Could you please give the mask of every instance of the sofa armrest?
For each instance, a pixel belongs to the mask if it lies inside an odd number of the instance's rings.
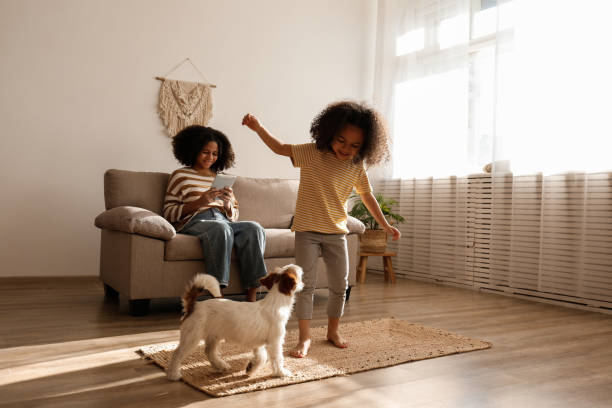
[[[349,231],[349,234],[353,233],[362,234],[365,232],[365,225],[359,220],[349,215],[348,214],[347,223],[347,227]]]
[[[137,234],[167,241],[173,238],[176,234],[174,227],[165,219],[159,215],[151,211],[139,207],[123,206],[119,206],[103,212],[95,218],[95,226],[99,228]]]

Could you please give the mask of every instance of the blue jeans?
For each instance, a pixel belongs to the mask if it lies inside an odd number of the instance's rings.
[[[264,230],[258,223],[250,221],[234,222],[229,221],[222,212],[215,208],[211,208],[195,216],[178,232],[196,236],[200,239],[203,251],[206,273],[216,277],[222,287],[226,287],[229,281],[230,273],[230,263],[232,250],[235,246],[237,259],[239,263],[242,286],[246,288],[260,287],[259,279],[267,275],[263,256],[265,248],[265,235]]]

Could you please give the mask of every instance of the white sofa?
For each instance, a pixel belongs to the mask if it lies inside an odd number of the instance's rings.
[[[125,296],[129,301],[131,315],[148,314],[150,299],[181,296],[189,280],[197,273],[205,272],[201,244],[197,237],[179,233],[160,215],[169,173],[137,172],[111,169],[104,174],[104,193],[106,210],[95,219],[95,224],[101,231],[100,278],[104,285],[106,297]],[[258,221],[265,229],[266,237],[265,262],[268,269],[294,262],[294,234],[290,229],[297,194],[298,180],[238,177],[233,188],[240,207],[240,220]],[[349,216],[349,233],[347,237],[349,256],[349,287],[347,297],[356,282],[356,270],[359,242],[358,237],[366,227],[359,221]],[[222,291],[227,295],[243,294],[236,260],[232,257],[229,286]],[[324,263],[320,257],[317,278],[317,288],[328,287]]]

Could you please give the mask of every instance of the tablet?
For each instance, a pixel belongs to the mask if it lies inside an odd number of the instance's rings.
[[[219,189],[219,190],[224,188],[227,187],[231,187],[233,184],[236,178],[236,176],[229,175],[223,174],[217,174],[212,184],[211,188]]]

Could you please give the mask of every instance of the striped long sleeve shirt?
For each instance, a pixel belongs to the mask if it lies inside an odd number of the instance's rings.
[[[210,208],[217,208],[224,213],[230,221],[237,221],[239,212],[238,209],[238,204],[234,197],[231,205],[231,210],[227,212],[220,201],[213,201],[196,209],[196,210],[186,214],[183,210],[185,204],[197,200],[202,194],[210,189],[215,177],[203,176],[193,169],[188,167],[174,170],[169,179],[164,200],[163,215],[175,228],[178,231],[196,215]]]

